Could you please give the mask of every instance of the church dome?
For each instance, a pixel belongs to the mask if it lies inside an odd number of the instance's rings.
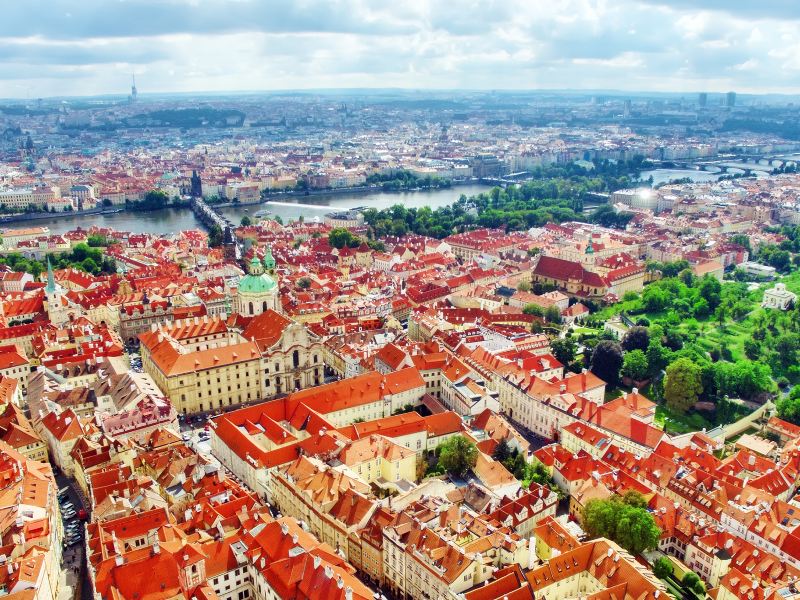
[[[269,275],[265,274],[256,275],[248,274],[240,280],[238,289],[239,293],[256,294],[268,292],[276,288],[277,284]]]

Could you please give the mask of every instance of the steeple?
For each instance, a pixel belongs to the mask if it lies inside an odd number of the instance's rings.
[[[137,90],[135,80],[135,75],[136,74],[132,73],[132,79],[131,94],[129,99],[130,103],[135,103],[137,100]]]
[[[275,260],[272,254],[270,246],[267,246],[265,256],[263,261],[265,269],[269,272],[273,272],[275,268]]]
[[[55,282],[54,275],[49,257],[48,256],[47,263],[47,284],[45,290],[47,294],[52,294],[56,292],[56,287]]]

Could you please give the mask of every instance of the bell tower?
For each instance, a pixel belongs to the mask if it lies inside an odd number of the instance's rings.
[[[63,290],[55,281],[53,269],[49,257],[47,260],[47,281],[45,289],[45,309],[52,324],[59,326],[68,320],[66,308],[62,300]]]

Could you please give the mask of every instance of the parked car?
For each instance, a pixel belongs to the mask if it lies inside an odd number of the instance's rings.
[[[76,516],[76,512],[73,510],[66,512],[62,513],[62,517],[65,519],[70,519]]]

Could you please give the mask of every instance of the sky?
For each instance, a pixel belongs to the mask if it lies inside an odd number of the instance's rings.
[[[134,72],[139,92],[247,91],[337,88],[486,89],[612,89],[636,91],[775,93],[800,93],[800,0],[417,0],[5,0],[0,19],[0,97],[15,98],[127,93]]]

